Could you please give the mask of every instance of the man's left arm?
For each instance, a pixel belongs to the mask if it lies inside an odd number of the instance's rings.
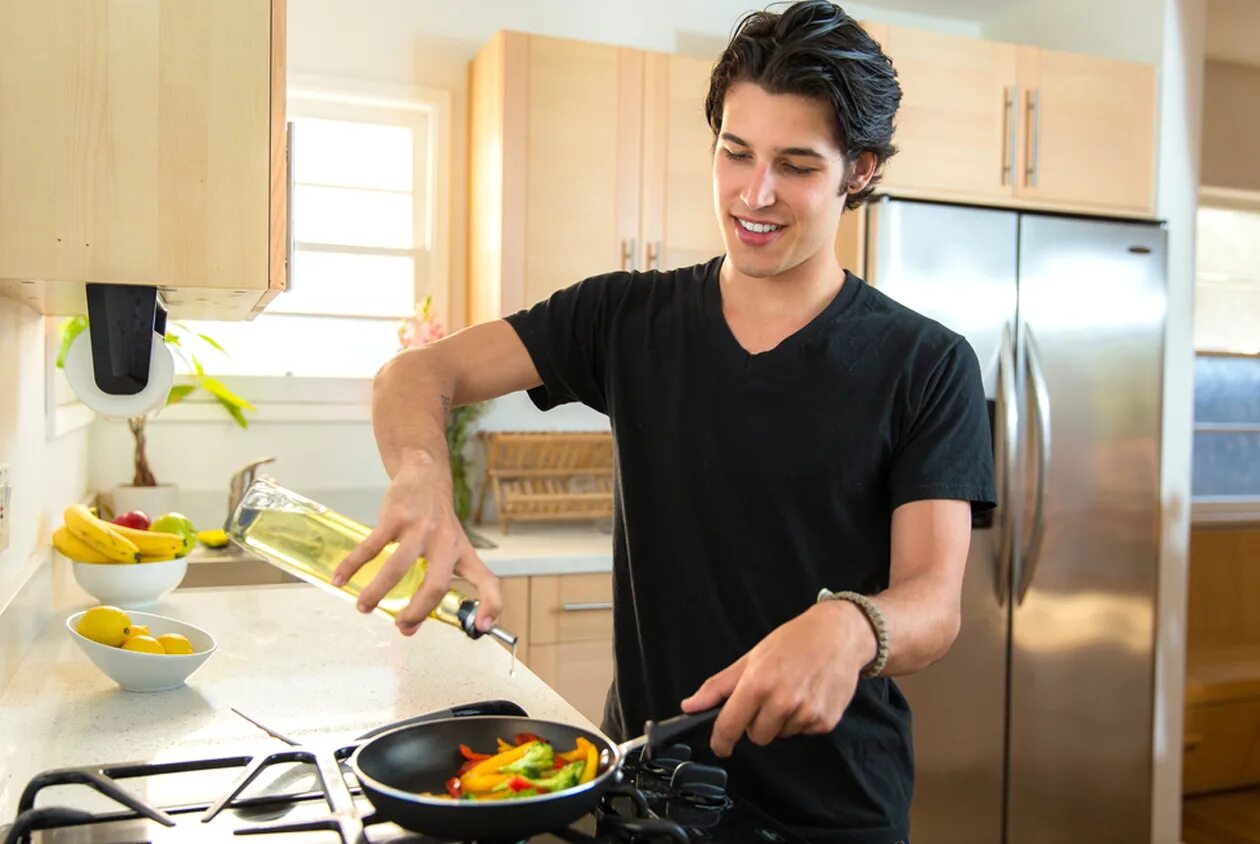
[[[739,660],[707,680],[682,706],[684,712],[701,711],[726,701],[713,729],[712,747],[719,756],[727,756],[744,733],[757,745],[797,734],[824,734],[834,729],[852,699],[861,671],[875,659],[878,645],[874,629],[861,608],[848,600],[818,602],[771,633]],[[962,580],[971,536],[971,504],[967,501],[934,499],[907,502],[894,510],[892,518],[890,588],[870,598],[884,618],[888,633],[889,655],[881,676],[905,675],[923,669],[946,653],[959,631]]]

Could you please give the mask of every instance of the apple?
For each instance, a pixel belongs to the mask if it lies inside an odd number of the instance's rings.
[[[148,515],[142,511],[134,510],[118,515],[113,519],[113,523],[122,526],[138,530],[148,530],[150,526],[151,521]]]

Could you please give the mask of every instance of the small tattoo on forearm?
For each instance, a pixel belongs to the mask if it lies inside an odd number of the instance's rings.
[[[446,395],[441,395],[441,401],[443,409],[443,415],[445,420],[449,420],[451,412],[451,398]]]

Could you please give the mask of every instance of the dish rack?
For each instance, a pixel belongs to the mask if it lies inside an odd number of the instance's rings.
[[[532,432],[480,431],[479,435],[485,447],[486,468],[474,516],[476,524],[482,523],[486,493],[492,491],[500,530],[507,534],[512,522],[525,522],[606,519],[612,517],[614,468],[611,432]]]

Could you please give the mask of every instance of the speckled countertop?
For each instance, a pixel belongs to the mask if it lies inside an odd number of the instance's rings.
[[[273,729],[303,743],[345,742],[375,726],[464,703],[498,698],[514,700],[534,717],[593,727],[585,718],[522,665],[509,677],[510,654],[490,639],[471,640],[447,625],[429,621],[413,638],[403,638],[386,619],[359,615],[350,603],[339,601],[304,585],[271,585],[175,591],[148,611],[186,621],[208,630],[218,640],[218,651],[179,689],[155,693],[123,692],[84,656],[65,628],[64,619],[79,607],[58,611],[29,651],[0,700],[0,828],[13,819],[22,787],[35,773],[55,767],[130,761],[175,761],[214,755],[247,754],[280,747],[279,743],[230,711],[233,706]]]

